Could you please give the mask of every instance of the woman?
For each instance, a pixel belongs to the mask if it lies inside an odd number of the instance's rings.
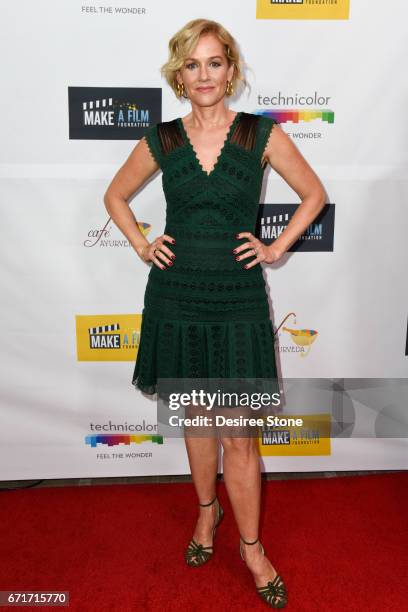
[[[325,202],[325,194],[319,179],[284,132],[273,119],[248,113],[230,111],[224,104],[240,82],[246,84],[235,39],[217,22],[199,19],[186,24],[169,42],[169,58],[162,71],[176,95],[189,99],[192,109],[187,116],[151,126],[112,181],[103,199],[109,214],[143,260],[152,264],[146,289],[140,342],[132,383],[149,395],[157,392],[157,378],[224,377],[259,377],[267,379],[276,376],[273,333],[261,264],[277,262],[319,213]],[[260,463],[254,436],[225,436],[220,439],[223,450],[223,475],[240,535],[240,553],[253,575],[258,594],[272,607],[283,607],[287,600],[285,585],[266,555],[258,537],[261,487]],[[215,436],[186,436],[185,442],[200,509],[192,540],[184,553],[188,565],[196,567],[211,559],[215,530],[223,515],[216,493],[218,441]],[[264,169],[268,163],[285,179],[302,200],[286,229],[268,247],[253,235]],[[149,243],[140,231],[127,201],[159,168],[163,171],[163,187],[167,203],[165,233]]]

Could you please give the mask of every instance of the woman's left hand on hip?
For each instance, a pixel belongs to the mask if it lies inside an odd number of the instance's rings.
[[[267,263],[273,263],[281,257],[281,254],[273,243],[268,246],[263,243],[250,232],[241,232],[236,235],[237,239],[248,238],[247,242],[241,244],[233,250],[233,254],[235,257],[237,262],[242,261],[250,257],[254,258],[243,267],[249,269],[250,268],[262,262]]]

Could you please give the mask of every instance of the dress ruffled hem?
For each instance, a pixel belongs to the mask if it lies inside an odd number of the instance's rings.
[[[132,380],[134,387],[146,394],[153,395],[158,392],[158,379],[177,380],[176,387],[181,380],[200,379],[221,379],[228,387],[228,379],[261,379],[259,389],[278,389],[273,327],[270,319],[257,321],[191,322],[168,319],[158,319],[145,310],[142,319],[141,337]],[[166,382],[166,391],[170,388]]]
[[[151,384],[143,384],[140,380],[136,379],[137,380],[132,380],[132,383],[136,389],[147,395],[155,395],[157,392],[157,383]]]

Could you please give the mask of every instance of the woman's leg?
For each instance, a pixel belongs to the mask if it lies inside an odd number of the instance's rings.
[[[242,438],[234,437],[221,437],[221,443],[223,447],[223,474],[226,487],[240,534],[247,541],[253,541],[258,537],[260,510],[261,484],[259,457],[255,443],[255,438],[249,437]]]
[[[224,480],[237,524],[240,535],[248,542],[252,542],[259,537],[259,526],[261,491],[261,480],[259,456],[255,437],[248,436],[243,438],[235,437],[221,437],[221,443],[224,449],[223,458],[223,470]],[[263,586],[275,578],[277,572],[268,559],[266,555],[262,554],[260,544],[251,545],[242,544],[244,558],[255,579],[256,586]]]
[[[214,499],[216,495],[216,483],[218,462],[219,442],[215,434],[215,431],[211,431],[207,428],[201,430],[203,437],[199,437],[200,433],[200,427],[195,427],[189,428],[185,427],[185,442],[193,483],[197,494],[198,502],[202,504],[206,504]],[[206,507],[199,506],[199,513],[195,529],[193,535],[194,540],[204,546],[209,546],[213,544],[212,533],[217,514],[217,502],[211,505]],[[203,409],[194,407],[193,409],[186,410],[186,417],[206,414]]]

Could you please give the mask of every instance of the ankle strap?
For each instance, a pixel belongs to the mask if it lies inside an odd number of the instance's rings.
[[[200,506],[203,507],[209,506],[213,504],[217,498],[217,496],[215,496],[213,500],[210,502],[205,504],[199,503]]]
[[[252,542],[248,542],[243,539],[242,536],[240,536],[243,543],[247,545],[252,545],[256,544],[259,540],[259,537],[255,540]]]

